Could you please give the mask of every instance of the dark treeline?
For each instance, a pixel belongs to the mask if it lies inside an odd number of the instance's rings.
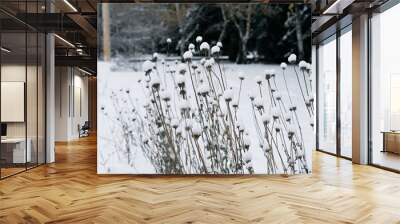
[[[155,52],[166,54],[168,52],[175,55],[180,55],[187,50],[187,43],[196,44],[196,36],[202,36],[204,40],[213,46],[219,40],[223,45],[223,54],[228,56],[231,61],[238,63],[247,63],[250,55],[260,61],[272,63],[279,63],[291,53],[297,54],[300,59],[310,61],[311,53],[311,8],[307,5],[283,4],[181,4],[111,4],[110,10],[111,42],[112,55],[125,57],[138,56]],[[99,25],[100,31],[102,18],[100,12]],[[167,44],[167,37],[172,40],[171,44]],[[100,49],[103,42],[99,41]],[[101,41],[102,31],[99,32]]]

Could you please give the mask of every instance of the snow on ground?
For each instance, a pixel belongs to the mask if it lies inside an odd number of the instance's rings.
[[[252,145],[250,149],[252,154],[254,170],[256,174],[261,174],[266,173],[266,159],[262,151],[258,146],[258,140],[254,123],[251,113],[251,103],[249,97],[249,93],[259,94],[259,90],[255,80],[257,76],[264,77],[265,70],[273,68],[276,72],[276,82],[279,92],[282,94],[284,102],[289,102],[285,86],[281,68],[277,65],[253,64],[239,65],[225,62],[222,66],[227,78],[228,85],[234,88],[239,88],[239,75],[241,74],[246,78],[243,82],[241,98],[239,104],[241,108],[237,116],[244,122],[251,138]],[[151,164],[144,156],[139,148],[136,149],[134,167],[129,165],[126,158],[122,158],[114,153],[113,154],[115,144],[118,139],[111,133],[112,125],[116,122],[100,112],[98,118],[98,173],[129,174],[151,174],[156,172]],[[140,89],[142,88],[138,82],[139,79],[144,79],[144,71],[113,71],[111,64],[103,62],[98,62],[98,112],[102,106],[110,107],[112,103],[109,96],[113,91],[128,90],[133,91],[135,95],[135,100],[137,105],[143,105],[145,101],[146,97]],[[315,145],[314,129],[310,126],[311,119],[304,104],[294,71],[292,66],[289,66],[286,71],[286,76],[290,93],[298,112],[302,127],[304,142],[307,151],[306,156],[309,169],[312,167],[311,161],[311,152]],[[174,86],[171,78],[166,78],[166,84],[170,87]],[[191,79],[187,78],[187,84]]]

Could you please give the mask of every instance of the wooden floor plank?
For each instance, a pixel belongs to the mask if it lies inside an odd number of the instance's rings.
[[[40,167],[0,181],[0,223],[211,223],[400,223],[400,175],[368,166],[354,165],[349,161],[317,152],[313,153],[313,174],[289,177],[277,176],[264,176],[206,177],[202,176],[178,177],[119,175],[96,175],[96,137],[88,137],[75,142],[56,144],[56,163]]]

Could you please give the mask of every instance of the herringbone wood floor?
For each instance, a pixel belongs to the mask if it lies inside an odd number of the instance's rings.
[[[348,161],[320,153],[314,153],[313,175],[286,177],[279,176],[229,177],[183,177],[97,176],[96,171],[96,139],[92,137],[67,144],[57,144],[57,163],[40,167],[10,178],[0,181],[0,223],[153,223],[375,223],[400,223],[400,175],[381,170],[373,167],[353,165]]]

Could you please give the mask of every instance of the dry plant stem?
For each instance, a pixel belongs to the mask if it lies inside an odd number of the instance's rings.
[[[306,79],[306,76],[304,72],[304,70],[302,70],[303,77],[306,90],[307,96],[310,96],[308,89],[307,85],[308,86]]]
[[[299,76],[295,67],[293,67],[294,71],[295,71],[298,84],[301,91],[302,96],[304,104],[307,105],[305,97],[302,86],[301,85],[300,81]],[[307,106],[306,107],[307,111],[310,117],[312,116]]]
[[[290,105],[294,105],[293,104],[290,94],[288,87],[286,78],[285,74],[285,70],[283,69],[282,69],[284,81],[287,93],[289,98],[290,104]]]

